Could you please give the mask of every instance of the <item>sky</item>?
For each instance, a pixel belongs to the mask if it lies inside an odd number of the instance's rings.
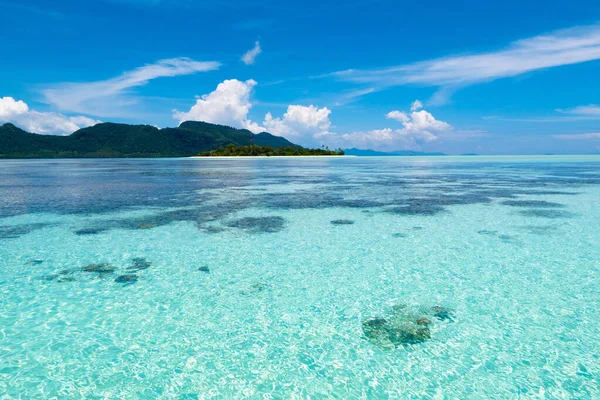
[[[118,122],[171,127],[187,120],[199,120],[276,134],[307,147],[356,148],[384,151],[411,150],[431,152],[493,154],[600,153],[600,2],[596,0],[546,1],[431,1],[426,3],[373,0],[307,0],[300,4],[271,0],[132,0],[48,1],[0,0],[0,123],[10,122],[33,133],[67,135],[78,129],[101,122]]]

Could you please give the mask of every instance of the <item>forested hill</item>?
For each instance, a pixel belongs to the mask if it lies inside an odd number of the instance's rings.
[[[248,146],[252,135],[255,145],[278,148],[285,147],[300,147],[283,138],[266,132],[254,134],[247,130],[203,122],[190,121],[182,123],[178,128],[167,128],[161,129],[147,125],[134,125],[110,123],[103,123],[79,130],[68,136],[39,135],[27,132],[9,123],[0,126],[0,158],[90,158],[113,157],[180,157],[193,156],[232,144],[236,146]]]

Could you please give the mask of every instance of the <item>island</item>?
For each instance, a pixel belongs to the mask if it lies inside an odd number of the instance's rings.
[[[307,151],[314,154],[328,153],[326,149],[313,152],[289,141],[283,137],[264,132],[254,134],[248,130],[198,121],[185,121],[175,128],[159,128],[149,125],[135,125],[115,123],[102,123],[78,130],[69,136],[45,135],[28,132],[10,123],[0,125],[0,159],[5,158],[13,159],[22,158],[147,158],[170,157],[190,157],[224,148],[230,145],[235,148],[254,145],[254,149],[261,154],[306,154]]]
[[[270,146],[257,146],[253,145],[245,146],[240,146],[232,144],[228,144],[227,146],[218,148],[218,149],[200,153],[199,157],[255,157],[286,156],[343,156],[345,152],[341,149],[331,150],[327,148],[319,149],[310,149],[297,146],[278,147],[278,148]]]

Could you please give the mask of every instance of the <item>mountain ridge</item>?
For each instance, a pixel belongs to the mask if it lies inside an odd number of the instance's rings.
[[[67,136],[42,135],[28,132],[10,123],[0,125],[0,158],[103,158],[186,157],[213,150],[232,144],[238,146],[249,146],[251,137],[257,146],[268,146],[276,148],[287,147],[301,147],[282,137],[265,132],[254,134],[248,130],[234,128],[227,126],[197,121],[187,121],[174,128],[159,128],[149,125],[133,125],[107,122],[80,129]]]

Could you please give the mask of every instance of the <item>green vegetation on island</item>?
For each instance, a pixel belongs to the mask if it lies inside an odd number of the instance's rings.
[[[268,146],[237,146],[233,144],[230,144],[224,147],[219,147],[218,149],[200,153],[199,156],[206,157],[218,157],[241,156],[333,156],[344,155],[343,149],[331,150],[327,148],[319,149],[309,149],[298,146],[279,147],[279,148]]]
[[[91,127],[81,129],[68,136],[44,135],[29,133],[9,123],[0,126],[0,158],[82,158],[163,157],[187,157],[222,148],[228,145],[241,146],[249,146],[252,142],[257,146],[267,146],[277,149],[282,148],[303,149],[284,138],[265,132],[254,134],[247,130],[196,121],[186,121],[176,128],[167,128],[161,129],[148,125],[134,125],[111,123],[101,123]]]

